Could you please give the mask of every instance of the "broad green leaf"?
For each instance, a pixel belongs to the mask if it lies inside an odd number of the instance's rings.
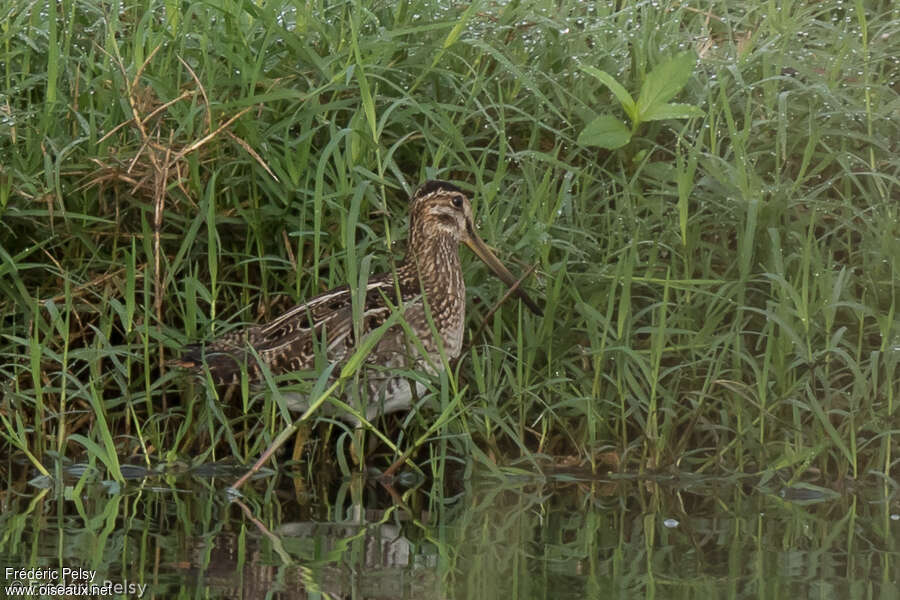
[[[692,74],[695,65],[696,57],[692,50],[678,54],[657,66],[645,77],[637,102],[637,114],[641,121],[650,120],[645,115],[649,114],[661,105],[666,103],[683,89]]]
[[[582,70],[591,75],[607,86],[620,103],[628,116],[633,122],[635,117],[635,103],[632,97],[626,89],[613,78],[610,74],[589,65],[578,65]]]
[[[688,104],[671,103],[669,104],[663,104],[650,107],[646,114],[642,114],[642,121],[648,121],[671,119],[678,119],[703,116],[704,112],[696,106]]]
[[[578,136],[577,143],[588,146],[597,146],[608,149],[615,149],[623,146],[629,142],[631,138],[631,132],[621,121],[610,115],[601,115],[590,122]]]

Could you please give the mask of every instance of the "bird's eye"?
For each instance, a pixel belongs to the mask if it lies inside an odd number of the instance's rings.
[[[463,197],[458,195],[456,195],[452,197],[452,203],[455,208],[462,208],[463,206]]]

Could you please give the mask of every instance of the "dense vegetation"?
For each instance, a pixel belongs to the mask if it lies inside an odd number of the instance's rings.
[[[470,456],[487,466],[514,461],[595,465],[612,457],[622,470],[671,468],[710,473],[784,469],[794,477],[875,478],[897,472],[900,326],[897,308],[900,261],[900,14],[891,2],[706,3],[701,10],[680,2],[560,3],[336,3],[223,1],[208,3],[75,1],[42,4],[13,0],[2,10],[0,172],[0,449],[43,469],[67,460],[91,462],[119,479],[120,462],[252,460],[289,421],[274,395],[243,388],[226,400],[167,364],[185,343],[274,315],[278,309],[367,272],[386,270],[402,250],[408,193],[425,178],[451,179],[472,192],[482,236],[518,274],[537,267],[526,287],[546,305],[541,319],[511,300],[490,313],[505,289],[467,254],[470,346],[451,375],[432,382],[434,401],[397,422],[374,423],[397,446],[370,443],[371,460],[384,467],[405,451],[418,465],[440,470],[446,457]],[[614,92],[592,72],[603,71],[636,97],[654,68],[686,50],[696,57],[693,73],[673,101],[698,107],[695,116],[642,121],[616,150],[588,145],[581,133],[600,114],[630,125]],[[333,459],[351,470],[349,444],[376,439],[327,421],[309,461]]]

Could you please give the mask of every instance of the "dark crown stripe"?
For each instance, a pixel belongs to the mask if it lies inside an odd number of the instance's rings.
[[[465,193],[459,187],[449,182],[441,180],[429,180],[422,184],[416,191],[413,196],[413,198],[421,197],[440,191],[461,193]]]

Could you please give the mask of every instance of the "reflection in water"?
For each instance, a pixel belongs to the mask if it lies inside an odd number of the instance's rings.
[[[284,523],[274,533],[281,548],[273,554],[260,541],[269,538],[269,534],[247,540],[243,550],[238,535],[222,532],[213,539],[199,543],[194,554],[194,564],[198,566],[208,589],[214,596],[228,598],[263,599],[275,590],[281,598],[310,598],[320,594],[328,598],[440,598],[440,587],[436,575],[436,557],[425,549],[417,548],[401,534],[401,527],[391,523],[379,523],[370,521],[385,516],[384,511],[374,511],[368,515],[369,524],[348,524],[305,522]]]
[[[19,479],[0,495],[0,563],[17,567],[61,567],[97,569],[99,578],[149,583],[148,597],[273,598],[671,598],[772,598],[776,597],[899,598],[897,497],[873,498],[766,490],[722,480],[665,486],[649,480],[620,479],[615,482],[559,481],[520,475],[505,477],[494,475],[461,483],[451,492],[444,486],[398,491],[357,479],[317,493],[281,475],[257,481],[239,501],[229,501],[222,482],[194,477],[129,485],[118,492],[99,484],[40,490]]]

